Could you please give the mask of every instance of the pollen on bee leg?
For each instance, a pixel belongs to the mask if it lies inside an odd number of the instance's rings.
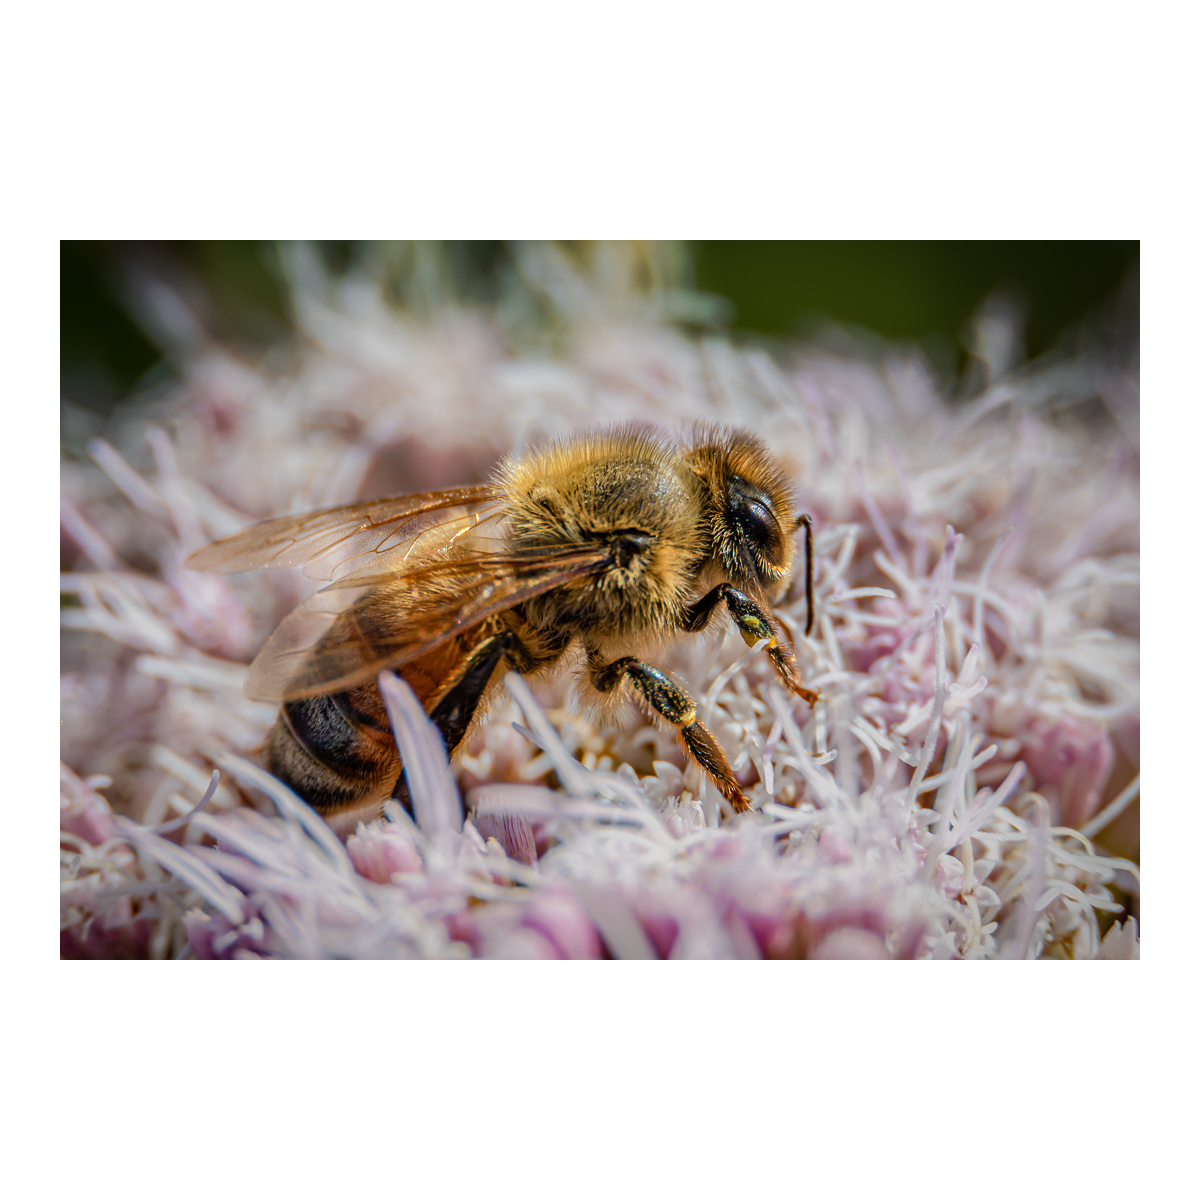
[[[776,638],[760,631],[749,629],[743,625],[739,627],[740,635],[747,646],[753,648],[765,642],[764,649],[770,650],[777,647],[778,643]]]

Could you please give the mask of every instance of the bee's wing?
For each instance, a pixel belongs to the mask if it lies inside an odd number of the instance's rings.
[[[232,573],[261,568],[303,567],[304,574],[313,579],[336,579],[352,573],[368,571],[374,573],[400,568],[404,560],[438,551],[486,522],[495,524],[501,513],[500,496],[489,484],[363,502],[263,522],[194,552],[184,564],[193,570]]]
[[[244,688],[248,697],[275,703],[343,691],[374,679],[382,669],[397,669],[499,613],[548,590],[601,573],[612,560],[606,547],[572,544],[527,552],[473,552],[399,573],[342,579],[310,597],[280,624],[253,663]]]

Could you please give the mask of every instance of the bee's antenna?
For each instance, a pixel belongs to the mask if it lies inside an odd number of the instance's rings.
[[[796,519],[796,527],[805,526],[806,587],[806,595],[807,617],[805,631],[806,638],[811,634],[814,621],[814,578],[812,517],[808,514],[803,514]]]

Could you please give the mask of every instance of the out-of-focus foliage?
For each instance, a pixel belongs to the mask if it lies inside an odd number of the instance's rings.
[[[700,242],[687,243],[683,274],[698,289],[729,301],[716,311],[735,333],[772,336],[819,332],[821,321],[833,321],[920,343],[934,364],[948,375],[958,374],[966,359],[963,331],[986,297],[999,293],[1024,313],[1025,351],[1032,358],[1053,346],[1066,330],[1105,307],[1138,266],[1137,242]],[[146,287],[158,278],[184,294],[209,331],[226,343],[257,350],[276,343],[289,324],[278,247],[274,242],[63,242],[61,254],[61,364],[63,397],[71,406],[106,414],[140,381],[171,371],[146,320]],[[502,242],[447,242],[428,254],[417,243],[318,242],[325,265],[337,274],[361,267],[379,278],[395,301],[435,308],[450,298],[494,304],[513,268],[512,246]]]
[[[999,290],[1025,309],[1026,348],[1031,358],[1049,349],[1068,327],[1091,313],[1111,296],[1138,261],[1138,242],[962,241],[693,242],[697,286],[730,298],[737,306],[737,327],[769,334],[791,334],[824,318],[859,326],[890,338],[961,340],[965,324],[986,296]]]

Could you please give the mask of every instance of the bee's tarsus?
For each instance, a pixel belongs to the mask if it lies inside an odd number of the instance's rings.
[[[732,769],[722,749],[705,726],[698,720],[680,730],[680,736],[685,747],[712,779],[723,796],[728,799],[737,813],[748,811],[752,806],[734,776]]]
[[[773,616],[748,596],[728,583],[721,583],[686,610],[680,627],[688,632],[698,632],[706,627],[717,605],[723,601],[738,627],[744,641],[751,646],[766,638],[768,643],[765,649],[781,679],[788,688],[804,698],[810,705],[814,705],[820,693],[803,688],[796,673],[794,654],[780,638],[780,629]]]

